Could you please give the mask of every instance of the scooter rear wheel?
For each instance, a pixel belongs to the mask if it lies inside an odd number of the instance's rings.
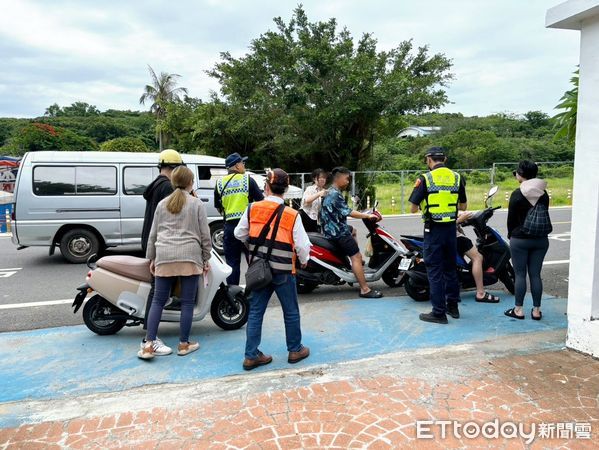
[[[413,300],[418,301],[428,301],[430,298],[430,290],[429,286],[423,286],[415,285],[411,278],[407,278],[406,283],[405,281],[404,287],[407,293]]]
[[[83,308],[82,314],[84,322],[90,330],[99,335],[111,335],[116,333],[122,329],[125,325],[127,320],[125,318],[121,319],[106,319],[102,317],[105,315],[114,314],[120,312],[113,307],[109,302],[99,295],[95,295],[88,300]]]

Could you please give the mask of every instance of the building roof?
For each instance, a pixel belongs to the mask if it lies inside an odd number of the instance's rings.
[[[546,27],[551,28],[581,30],[582,21],[588,18],[599,14],[599,0],[570,0],[549,9],[546,14]]]

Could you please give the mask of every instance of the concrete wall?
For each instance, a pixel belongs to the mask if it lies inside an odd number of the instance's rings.
[[[549,10],[547,14],[547,26],[556,28],[579,29],[581,33],[580,58],[580,76],[575,154],[572,223],[572,231],[568,301],[568,327],[567,346],[599,358],[599,180],[599,1],[583,0],[571,0]]]

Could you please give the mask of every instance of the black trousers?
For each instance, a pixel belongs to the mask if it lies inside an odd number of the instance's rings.
[[[459,302],[460,296],[460,290],[456,267],[457,243],[456,222],[446,223],[433,223],[425,225],[424,240],[424,258],[430,286],[430,295],[433,315],[442,316],[446,315],[447,305]]]

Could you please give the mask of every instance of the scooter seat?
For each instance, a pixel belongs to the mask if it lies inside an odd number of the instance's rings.
[[[319,233],[309,232],[311,233],[307,233],[310,241],[313,244],[319,246],[328,250],[332,252],[338,252],[339,250],[336,244],[329,240],[323,235]]]
[[[149,268],[150,260],[147,259],[124,255],[115,255],[113,256],[106,256],[99,259],[96,263],[98,267],[117,274],[140,281],[151,282],[152,276]]]

